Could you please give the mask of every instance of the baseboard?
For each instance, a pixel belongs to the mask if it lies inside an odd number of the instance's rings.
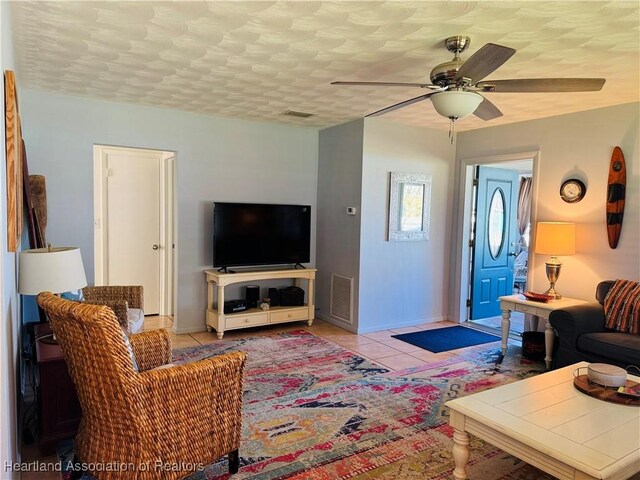
[[[377,331],[390,330],[407,327],[416,326],[421,324],[430,323],[434,323],[447,320],[446,316],[439,316],[426,319],[420,319],[410,320],[402,322],[398,322],[381,324],[373,326],[368,326],[360,329],[358,329],[357,333],[360,334],[372,333]]]
[[[323,314],[319,312],[316,312],[315,315],[316,318],[326,322],[344,329],[353,333],[357,333],[357,327],[353,325],[337,320],[332,317],[328,315]]]

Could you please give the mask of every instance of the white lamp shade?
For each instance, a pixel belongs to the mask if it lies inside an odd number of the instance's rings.
[[[49,291],[53,293],[61,293],[75,290],[85,287],[87,283],[81,255],[80,249],[75,247],[52,247],[46,248],[27,250],[20,252],[19,261],[19,272],[18,293],[25,295],[36,295],[44,291]]]
[[[483,100],[483,97],[477,93],[453,90],[435,94],[430,97],[435,108],[438,113],[443,116],[449,118],[453,117],[459,119],[466,117],[474,112]]]
[[[545,254],[555,256],[575,255],[575,224],[567,222],[538,222],[536,232],[535,253],[540,254]]]

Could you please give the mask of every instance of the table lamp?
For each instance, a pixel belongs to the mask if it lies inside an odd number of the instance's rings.
[[[535,253],[542,254],[551,255],[551,259],[545,263],[546,267],[546,274],[550,284],[550,288],[544,293],[556,299],[562,298],[555,288],[555,284],[558,280],[562,264],[558,259],[557,256],[571,255],[575,254],[575,224],[566,222],[538,222],[536,230]]]
[[[87,285],[80,249],[76,247],[50,247],[21,251],[19,257],[19,268],[18,293],[25,295],[37,295],[45,290],[57,294],[80,289]],[[55,343],[55,336],[52,337]]]

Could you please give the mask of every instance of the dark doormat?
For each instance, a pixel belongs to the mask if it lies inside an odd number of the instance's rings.
[[[502,338],[498,336],[489,334],[461,326],[453,326],[404,334],[394,335],[392,337],[433,352],[437,353],[477,345],[498,341]]]

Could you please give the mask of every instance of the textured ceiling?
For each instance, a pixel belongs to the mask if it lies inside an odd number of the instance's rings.
[[[426,82],[432,67],[453,57],[442,45],[444,37],[459,34],[471,36],[472,42],[463,59],[489,41],[518,49],[516,55],[486,79],[548,77],[607,77],[602,92],[535,94],[487,94],[505,115],[488,123],[471,116],[458,122],[459,131],[638,101],[640,96],[640,2],[634,1],[523,2],[406,1],[268,2],[16,2],[12,4],[13,32],[20,86],[115,101],[157,106],[253,120],[282,122],[313,127],[326,127],[357,118],[392,104],[423,94],[424,90],[399,87],[341,87],[329,85],[335,80]],[[404,123],[448,129],[448,120],[437,115],[428,100],[384,116]],[[282,115],[288,109],[315,114],[306,120]]]

